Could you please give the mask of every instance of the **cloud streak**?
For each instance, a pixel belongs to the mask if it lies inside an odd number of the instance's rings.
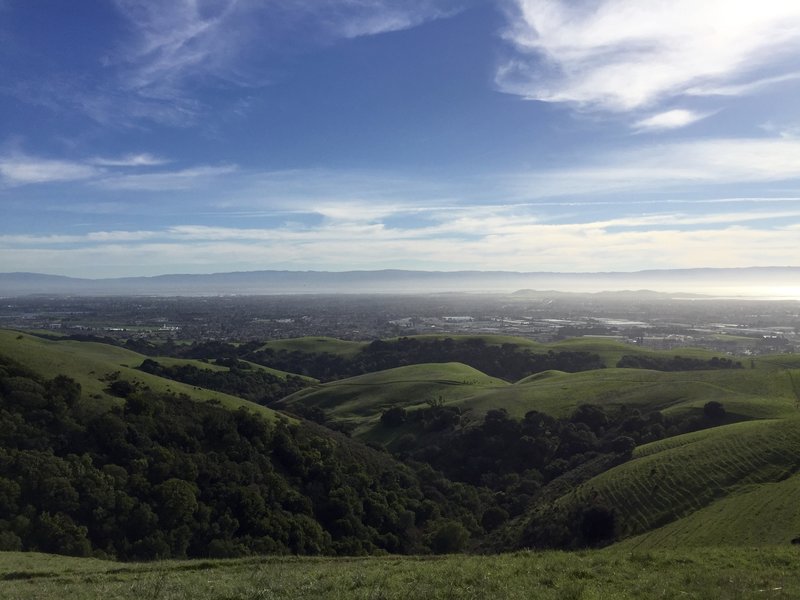
[[[228,89],[262,87],[268,84],[272,76],[271,65],[287,51],[294,52],[347,39],[407,29],[454,13],[456,0],[406,0],[399,2],[384,0],[277,0],[266,2],[247,0],[175,0],[166,4],[152,0],[116,0],[116,5],[131,34],[109,60],[109,64],[118,70],[118,78],[114,89],[123,93],[113,104],[122,105],[133,118],[149,117],[155,121],[172,125],[194,125],[199,115],[207,110],[194,91],[196,86]],[[102,92],[83,101],[90,113],[106,120],[109,113],[109,92]]]
[[[92,264],[92,276],[158,274],[169,272],[203,272],[238,269],[357,269],[412,268],[416,265],[429,269],[448,270],[465,269],[539,271],[631,271],[652,268],[697,267],[697,255],[704,255],[704,266],[729,267],[800,263],[800,251],[796,243],[798,227],[763,228],[738,225],[719,228],[705,227],[688,230],[677,227],[647,230],[623,230],[585,225],[569,227],[534,225],[485,230],[482,235],[463,239],[455,246],[449,239],[435,236],[415,238],[412,244],[407,237],[376,226],[355,228],[351,231],[267,232],[182,229],[175,233],[129,242],[122,233],[102,244],[81,244],[68,247],[41,245],[9,246],[7,242],[0,243],[0,269],[13,264],[17,270],[41,270],[44,264],[49,272],[76,275],[89,275],[81,265]]]
[[[103,171],[91,165],[73,161],[37,158],[22,154],[0,156],[0,179],[7,185],[13,186],[59,182],[66,182],[91,179],[101,175]]]
[[[639,131],[657,131],[682,128],[705,118],[709,115],[685,109],[675,109],[663,112],[639,120],[632,126]]]
[[[657,191],[668,187],[705,186],[737,183],[770,182],[800,180],[800,140],[788,138],[768,138],[712,139],[644,146],[631,150],[612,153],[607,157],[594,158],[579,166],[508,176],[509,190],[516,190],[513,197],[530,198],[577,194],[590,194],[619,190],[644,190]]]
[[[800,4],[781,0],[766,0],[755,3],[749,0],[675,0],[668,2],[640,2],[636,0],[600,0],[596,2],[573,2],[565,0],[512,0],[504,36],[516,50],[516,56],[498,71],[497,82],[502,90],[534,100],[569,103],[580,108],[624,112],[652,107],[665,100],[685,95],[740,95],[796,78],[796,63],[792,59],[800,50]],[[774,75],[765,78],[764,73],[772,70]]]

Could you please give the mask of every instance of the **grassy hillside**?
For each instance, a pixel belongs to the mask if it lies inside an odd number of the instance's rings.
[[[645,349],[635,345],[602,338],[582,337],[568,339],[544,345],[543,349],[556,351],[565,350],[593,352],[601,355],[606,362],[606,366],[614,367],[623,355],[662,357],[671,357],[677,355],[689,358],[709,359],[720,354],[705,349],[695,348],[684,348],[662,351]]]
[[[386,409],[398,406],[408,409],[425,406],[427,401],[441,398],[445,404],[457,404],[464,398],[483,390],[507,387],[508,383],[499,379],[490,377],[475,369],[459,363],[434,363],[396,368],[333,382],[300,391],[277,403],[275,408],[291,408],[300,405],[324,409],[332,419],[358,424],[354,435],[365,435],[378,425],[381,414]]]
[[[270,349],[276,351],[282,351],[310,353],[327,353],[346,358],[350,358],[359,352],[368,343],[362,342],[340,340],[335,338],[325,337],[303,337],[289,339],[273,340],[269,341],[262,346],[263,349]]]
[[[794,475],[782,481],[744,487],[736,493],[732,494],[665,526],[620,543],[620,548],[639,551],[657,548],[683,548],[695,546],[733,545],[746,547],[770,545],[788,546],[792,540],[800,535],[800,476]]]
[[[321,384],[305,389],[279,401],[275,407],[306,414],[302,409],[320,409],[331,422],[348,425],[354,437],[389,445],[405,436],[420,444],[437,441],[432,451],[441,455],[448,447],[438,441],[449,429],[425,428],[421,419],[409,418],[392,427],[381,423],[381,415],[389,408],[401,407],[418,417],[433,402],[457,414],[451,426],[456,433],[478,429],[464,425],[479,423],[488,411],[502,407],[515,420],[534,410],[567,419],[582,404],[598,405],[617,415],[661,411],[664,423],[701,415],[705,404],[713,400],[725,406],[726,418],[712,423],[725,425],[659,440],[636,448],[632,459],[600,474],[589,464],[597,452],[609,452],[610,444],[590,446],[585,474],[569,481],[585,482],[566,493],[546,491],[555,503],[528,514],[533,520],[578,514],[588,506],[601,505],[612,509],[624,548],[652,549],[717,544],[784,544],[800,533],[800,518],[794,512],[800,492],[800,356],[779,355],[747,360],[746,368],[670,372],[642,369],[607,368],[569,373],[552,369],[537,373],[512,384],[458,362],[427,363],[393,368]],[[215,399],[230,409],[245,406],[273,417],[274,412],[231,396],[163,379],[136,369],[146,357],[125,349],[98,343],[43,339],[0,329],[0,351],[48,379],[63,372],[79,382],[93,407],[105,407],[121,401],[108,393],[109,375],[163,392],[185,393],[200,401]],[[419,336],[426,339],[453,337],[457,345],[479,337],[488,345],[516,344],[539,353],[564,351],[599,353],[606,365],[614,365],[624,354],[709,359],[715,354],[698,349],[654,353],[613,341],[582,338],[547,345],[505,336]],[[332,354],[350,360],[358,355],[365,343],[313,337],[267,342],[266,349]],[[536,501],[537,473],[525,473],[531,462],[511,473],[490,472],[509,476],[507,490],[517,490],[513,476],[523,477],[527,501]],[[156,358],[165,366],[188,364],[213,371],[225,371],[224,367],[190,359]],[[285,377],[288,373],[251,363],[252,367]],[[635,439],[653,439],[666,434],[663,426],[659,434]],[[476,485],[489,485],[480,480],[458,479]],[[526,503],[511,518],[530,508]],[[690,430],[673,426],[669,432]],[[530,446],[531,457],[541,450]],[[472,444],[464,456],[474,453]]]
[[[495,556],[387,557],[330,559],[321,558],[259,557],[232,560],[172,561],[123,565],[91,559],[76,559],[32,554],[0,553],[0,597],[14,600],[96,600],[111,598],[118,600],[209,600],[268,599],[316,600],[323,597],[344,600],[384,599],[389,600],[474,600],[490,598],[497,600],[559,599],[616,600],[640,598],[682,599],[687,598],[796,598],[800,579],[794,547],[749,549],[723,548],[628,553],[614,550],[571,553],[521,553]]]
[[[727,506],[731,514],[749,505],[752,519],[765,525],[770,518],[768,511],[762,507],[755,511],[756,500],[765,500],[768,496],[766,489],[778,490],[789,495],[794,493],[797,482],[778,487],[762,488],[758,484],[778,484],[800,471],[800,418],[783,420],[755,421],[724,426],[666,441],[642,449],[634,459],[600,474],[558,500],[556,504],[567,512],[585,506],[600,504],[611,508],[616,515],[618,532],[622,538],[656,529],[688,515],[693,515],[695,525],[702,523],[700,510],[724,499],[730,499],[739,494],[753,493],[749,500]],[[760,543],[767,543],[776,536],[765,529],[757,538]],[[720,520],[717,526],[721,529],[737,529],[737,522]],[[706,541],[711,541],[713,535],[709,532]],[[758,530],[755,523],[750,531]],[[793,529],[786,534],[796,535]]]
[[[98,343],[67,340],[47,340],[14,331],[0,330],[0,353],[10,357],[44,377],[51,378],[59,374],[66,374],[82,385],[84,398],[91,398],[97,406],[109,406],[120,401],[106,391],[108,374],[118,372],[121,380],[140,383],[159,393],[167,392],[184,393],[199,401],[215,400],[229,408],[245,407],[272,418],[274,411],[236,397],[160,378],[135,369],[148,357],[119,347]],[[184,359],[160,359],[174,364],[193,364],[201,368],[224,369],[203,362]]]
[[[705,403],[712,400],[722,402],[728,412],[741,418],[770,418],[787,416],[795,412],[796,394],[792,378],[788,371],[778,372],[756,369],[719,370],[680,372],[665,372],[640,369],[609,369],[575,373],[545,372],[529,377],[514,385],[477,394],[463,400],[463,407],[482,412],[492,408],[503,407],[513,416],[520,418],[529,410],[536,410],[558,416],[567,416],[580,404],[588,403],[614,407],[623,405],[633,408],[663,411],[667,413],[676,411],[701,410]]]
[[[146,357],[142,356],[142,358],[151,358],[166,367],[174,366],[191,365],[201,369],[224,372],[229,368],[203,360],[198,360],[179,358],[158,356],[152,357]],[[241,361],[247,363],[252,370],[259,371],[273,375],[281,379],[285,379],[290,376],[298,377],[303,380],[311,384],[319,383],[319,381],[311,377],[300,375],[268,367],[249,361]]]
[[[694,348],[661,351],[644,349],[638,346],[608,339],[587,337],[573,338],[551,343],[542,343],[523,337],[491,334],[465,335],[432,334],[405,336],[410,339],[429,341],[451,339],[457,344],[467,344],[478,339],[490,346],[500,346],[505,345],[537,353],[545,353],[549,351],[581,351],[597,353],[604,359],[606,366],[613,367],[623,355],[630,354],[642,356],[669,357],[678,354],[685,357],[709,359],[720,353],[704,349]],[[327,353],[346,358],[351,358],[368,346],[367,342],[348,341],[327,337],[304,337],[269,341],[261,348],[309,353]],[[396,341],[401,338],[387,338],[386,342]]]
[[[569,416],[579,405],[588,403],[614,408],[622,405],[643,410],[660,410],[668,414],[675,412],[701,412],[705,403],[712,400],[722,402],[731,419],[759,419],[785,417],[797,413],[793,381],[788,372],[776,372],[756,369],[680,372],[663,372],[638,369],[607,369],[568,374],[556,371],[549,371],[532,376],[519,383],[511,385],[463,365],[437,363],[399,368],[330,383],[300,392],[277,404],[287,407],[299,404],[321,407],[335,420],[366,419],[370,422],[359,425],[358,433],[364,434],[385,409],[395,406],[414,409],[429,399],[441,396],[447,404],[458,406],[464,411],[470,410],[475,418],[494,408],[505,408],[513,418],[521,418],[532,409],[559,417]]]
[[[421,340],[438,340],[451,339],[457,343],[467,343],[478,338],[488,345],[510,345],[535,351],[546,351],[547,346],[531,339],[515,336],[492,334],[420,334],[406,337]],[[393,341],[400,338],[390,338],[385,341]]]

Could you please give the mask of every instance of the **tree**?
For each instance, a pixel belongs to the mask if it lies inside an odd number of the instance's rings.
[[[154,490],[159,501],[160,511],[159,515],[164,523],[169,526],[175,526],[191,521],[198,508],[197,495],[197,488],[188,481],[172,478],[159,485]]]
[[[455,521],[444,521],[437,527],[432,536],[431,541],[431,549],[437,554],[459,553],[464,549],[469,538],[469,533],[463,525]]]
[[[392,407],[381,414],[381,423],[387,427],[396,427],[402,425],[407,420],[407,414],[405,409],[401,407]]]
[[[704,405],[703,409],[703,413],[705,417],[711,420],[721,420],[726,416],[726,412],[724,407],[721,402],[713,401],[709,401]]]
[[[580,528],[581,535],[585,543],[591,546],[601,545],[602,543],[612,541],[615,535],[615,529],[616,525],[613,511],[604,506],[596,505],[588,508],[582,513]]]
[[[509,513],[500,507],[491,507],[484,512],[481,520],[481,524],[485,531],[491,531],[497,528],[509,519]]]
[[[614,452],[623,456],[630,458],[636,446],[635,440],[627,436],[620,436],[613,439],[611,443],[611,447]]]

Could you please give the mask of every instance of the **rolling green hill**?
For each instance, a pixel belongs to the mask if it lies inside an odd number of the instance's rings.
[[[520,544],[534,546],[542,522],[569,521],[594,506],[612,512],[621,549],[645,550],[719,544],[751,545],[784,544],[800,534],[800,515],[794,509],[800,496],[800,357],[796,355],[766,356],[747,361],[746,368],[670,371],[614,367],[624,355],[668,359],[677,355],[709,361],[716,354],[695,348],[656,353],[610,340],[586,338],[546,344],[502,336],[418,336],[422,340],[452,339],[480,355],[481,345],[514,346],[537,353],[582,352],[598,354],[607,367],[570,373],[550,368],[510,383],[459,362],[411,364],[324,383],[305,377],[313,385],[275,403],[273,408],[304,415],[314,409],[361,441],[378,442],[397,452],[404,437],[434,453],[446,450],[447,431],[474,431],[487,413],[503,408],[508,418],[521,420],[532,410],[567,421],[582,404],[596,405],[622,422],[627,414],[639,418],[658,410],[664,423],[702,416],[704,407],[710,400],[723,404],[726,418],[697,425],[711,428],[653,441],[625,452],[626,462],[615,456],[610,440],[588,445],[583,458],[564,453],[557,471],[534,472],[523,464],[513,472],[497,472],[495,480],[456,480],[496,490],[525,490],[523,504],[504,516],[516,527],[526,523]],[[113,378],[145,386],[157,393],[184,393],[198,401],[217,400],[226,408],[248,407],[275,420],[275,412],[232,396],[168,380],[135,369],[148,357],[126,349],[100,343],[38,338],[24,333],[0,330],[0,355],[7,355],[47,379],[65,373],[82,385],[84,397],[98,410],[122,403],[106,389]],[[277,352],[330,355],[357,363],[368,343],[312,337],[267,342],[263,347]],[[568,493],[538,490],[577,466],[585,469]],[[438,429],[419,416],[432,405],[454,411],[455,420]],[[227,368],[196,359],[150,357],[165,366],[187,365],[221,372]],[[535,446],[546,438],[526,441],[523,435],[518,446],[528,452],[557,454],[561,441],[552,438],[553,447]],[[394,427],[380,417],[392,408],[403,408],[409,416]],[[250,362],[250,367],[286,378],[290,373]],[[586,422],[571,423],[577,437],[605,435],[578,427]],[[669,432],[635,438],[646,441],[692,428],[673,427]],[[374,353],[392,353],[391,344],[373,346]],[[440,468],[422,453],[413,458]],[[469,525],[476,531],[482,526],[476,514]]]
[[[499,407],[505,408],[511,415],[520,418],[531,409],[559,416],[567,416],[580,405],[587,403],[613,407],[622,405],[643,410],[660,410],[664,412],[699,411],[706,402],[713,400],[722,402],[729,413],[743,419],[787,416],[794,412],[797,399],[792,379],[787,371],[778,372],[762,370],[719,370],[680,372],[665,372],[640,369],[609,369],[575,373],[545,372],[526,378],[514,385],[478,393],[463,400],[462,406],[480,412]]]
[[[660,540],[689,540],[699,545],[745,542],[765,544],[786,541],[800,533],[795,531],[795,516],[788,517],[798,484],[794,476],[800,469],[800,417],[786,419],[754,421],[722,426],[658,442],[641,448],[631,460],[604,472],[565,494],[553,505],[530,517],[528,536],[533,535],[540,523],[556,514],[566,517],[591,506],[603,506],[615,514],[617,534],[622,538],[647,534],[624,543],[646,547],[660,547]],[[769,520],[781,516],[787,518],[783,534]],[[715,518],[707,531],[698,532],[697,528],[710,516]],[[748,526],[740,528],[733,516],[746,514]],[[774,513],[767,507],[771,505],[780,508]]]
[[[178,394],[184,393],[199,401],[215,400],[232,409],[243,407],[260,413],[270,418],[274,418],[274,410],[232,396],[207,390],[154,376],[136,369],[147,357],[129,350],[105,344],[67,340],[47,340],[14,331],[0,330],[0,353],[11,358],[44,377],[51,378],[61,374],[67,374],[81,385],[85,398],[91,398],[97,406],[109,406],[120,403],[119,399],[108,393],[108,375],[118,373],[118,379],[147,386],[157,393],[173,392]],[[221,370],[225,369],[204,362],[185,359],[158,358],[172,364],[193,364],[202,369]]]
[[[738,491],[667,525],[621,542],[618,547],[634,551],[643,551],[655,548],[683,548],[695,546],[714,546],[721,545],[742,546],[789,545],[792,540],[800,535],[800,475],[794,475],[784,480],[742,487]]]
[[[91,368],[117,366],[122,355],[103,357],[101,345],[55,347],[18,335],[8,345],[21,350],[13,358],[0,353],[0,508],[5,518],[0,519],[0,550],[22,550],[117,558],[121,560],[271,554],[350,554],[436,552],[463,548],[470,536],[483,534],[475,516],[492,503],[490,495],[462,489],[435,473],[420,474],[391,457],[312,423],[286,419],[234,398],[235,402],[203,402],[195,395],[168,393],[157,390],[158,377],[145,378],[135,390],[127,385],[123,400],[85,397],[82,384],[61,373],[70,365],[91,381]],[[121,370],[110,387],[125,380]],[[60,352],[68,354],[72,363],[63,362]],[[34,350],[40,355],[38,362],[30,359]]]
[[[274,340],[269,341],[262,346],[262,349],[270,349],[276,351],[281,351],[311,353],[317,354],[326,353],[346,358],[350,358],[359,352],[368,343],[364,342],[347,341],[328,337],[304,337],[297,338]]]
[[[721,426],[667,438],[636,448],[631,460],[591,478],[570,493],[557,499],[553,508],[540,513],[539,518],[551,518],[554,512],[570,516],[596,502],[614,508],[618,536],[644,548],[678,547],[682,544],[707,545],[715,543],[785,543],[800,533],[800,522],[791,513],[800,485],[794,476],[800,465],[800,419],[796,419],[800,399],[798,358],[790,355],[756,358],[746,368],[681,371],[662,371],[612,367],[624,355],[669,359],[675,356],[710,360],[716,353],[695,349],[654,352],[608,340],[576,339],[546,345],[524,342],[524,346],[541,352],[565,350],[599,353],[609,368],[573,373],[551,370],[532,375],[510,385],[463,365],[435,363],[398,368],[333,382],[302,391],[280,402],[281,407],[320,407],[331,420],[351,424],[356,437],[389,445],[408,432],[420,436],[419,426],[409,422],[390,429],[380,423],[381,412],[398,406],[410,411],[422,409],[428,399],[441,397],[445,406],[455,407],[473,423],[489,411],[500,408],[517,420],[533,409],[562,419],[570,416],[582,404],[594,404],[610,410],[660,411],[665,417],[685,415],[700,418],[708,401],[721,402],[727,414]],[[782,515],[786,528],[767,522],[772,514]],[[486,343],[514,343],[513,338],[485,339]],[[712,524],[702,533],[696,533],[706,518]],[[741,520],[742,529],[730,524]]]
[[[465,365],[434,363],[399,368],[333,382],[301,391],[277,403],[276,408],[317,407],[324,410],[329,418],[356,424],[355,435],[371,439],[383,439],[385,433],[375,431],[382,411],[395,406],[411,409],[424,405],[427,400],[442,397],[446,405],[456,406],[463,412],[469,411],[472,418],[479,418],[489,410],[503,408],[513,417],[519,419],[533,409],[557,417],[567,417],[581,404],[594,404],[614,409],[623,406],[644,411],[660,410],[666,414],[701,414],[704,404],[713,400],[724,404],[729,420],[767,419],[789,416],[795,413],[797,399],[790,372],[754,369],[677,372],[664,372],[639,369],[605,369],[575,373],[548,371],[531,376],[515,384],[489,377]]]
[[[461,400],[482,390],[508,387],[508,382],[488,376],[475,369],[459,363],[434,363],[401,367],[328,383],[298,392],[275,404],[275,408],[291,409],[301,405],[307,408],[316,407],[325,411],[334,420],[355,423],[354,435],[368,437],[380,423],[380,417],[383,411],[396,406],[412,410],[426,405],[427,401],[441,398],[445,404],[459,404]]]

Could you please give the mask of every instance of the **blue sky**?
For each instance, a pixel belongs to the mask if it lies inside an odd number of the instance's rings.
[[[800,3],[783,0],[408,0],[80,0],[0,0],[0,271],[30,271],[92,277],[268,269],[333,270],[400,268],[433,270],[612,271],[696,267],[800,265]]]

